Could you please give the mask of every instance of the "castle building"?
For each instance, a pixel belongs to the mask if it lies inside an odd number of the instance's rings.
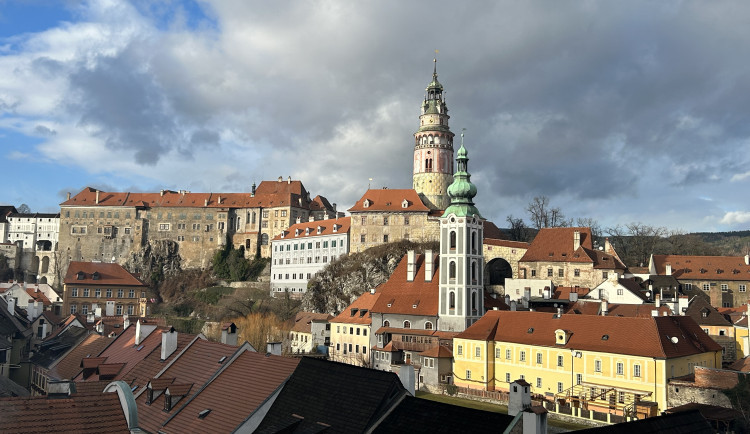
[[[18,257],[20,262],[16,264],[24,273],[23,280],[28,282],[33,281],[40,283],[54,283],[56,279],[54,271],[55,263],[54,253],[58,244],[60,215],[49,213],[32,213],[28,214],[18,213],[9,213],[7,217],[7,242],[15,244],[19,247]]]
[[[141,316],[146,314],[146,295],[148,287],[138,276],[129,272],[117,264],[73,261],[70,264],[64,279],[63,300],[63,314],[77,314],[88,315],[92,314],[96,317],[132,315]]]
[[[258,254],[263,257],[271,257],[270,240],[296,222],[297,218],[319,220],[336,217],[335,207],[320,195],[312,199],[301,182],[279,177],[278,181],[264,181],[247,193],[196,193],[166,190],[156,193],[105,192],[88,187],[61,204],[59,254],[62,261],[103,261],[124,264],[131,256],[151,244],[161,242],[174,243],[183,268],[201,268],[209,266],[215,251],[230,242],[235,248],[244,247],[247,258]]]
[[[413,170],[413,188],[423,200],[426,206],[432,209],[445,210],[451,202],[446,191],[453,180],[453,139],[454,135],[449,128],[449,115],[443,92],[443,87],[438,80],[435,58],[432,81],[428,84],[424,100],[421,106],[420,123],[419,128],[414,135],[415,140]]]
[[[284,230],[272,240],[272,257],[270,290],[272,296],[282,295],[288,292],[291,298],[300,299],[306,291],[308,281],[319,271],[339,257],[349,252],[349,241],[350,217],[304,222],[299,222]]]

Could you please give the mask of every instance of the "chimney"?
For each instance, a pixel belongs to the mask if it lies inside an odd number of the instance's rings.
[[[125,314],[122,316],[123,320],[123,330],[128,328],[130,324],[129,315],[127,314]],[[108,315],[109,317],[109,312]]]
[[[289,185],[290,183],[291,185],[291,176],[289,176],[287,181]]]
[[[251,197],[254,197],[256,192],[256,183],[255,185],[254,181],[251,187]]]
[[[267,354],[265,355],[272,355],[281,356],[282,350],[282,343],[280,342],[268,342],[267,345]]]
[[[745,254],[744,259],[745,265],[750,265],[750,254],[746,255]]]
[[[659,311],[655,309],[651,311],[652,317],[658,317],[659,315],[658,316]]]
[[[543,297],[546,301],[547,300],[551,298],[551,290],[549,287],[545,287],[543,291]]]
[[[425,282],[432,282],[433,270],[433,254],[432,250],[425,250]]]
[[[575,232],[574,230],[574,241],[573,250],[575,251],[579,249],[581,244],[580,235],[580,231],[576,230]]]
[[[604,300],[601,300],[601,314],[602,316],[606,316],[608,313],[608,302],[606,299],[602,299]]]
[[[101,318],[102,314],[101,316],[102,311],[101,307],[97,307],[94,311],[95,313],[95,317],[97,318]]]
[[[557,314],[559,318],[562,314],[562,309],[561,307],[557,307]]]
[[[96,194],[95,201],[96,204],[99,204],[99,200],[100,194],[99,190],[96,190]]]
[[[655,306],[657,309],[660,308],[661,304],[661,297],[659,293],[655,293],[657,294],[654,294],[654,300]]]
[[[226,323],[222,328],[221,342],[225,344],[230,345],[237,346],[238,339],[237,326],[233,323]]]
[[[514,300],[510,302],[510,310],[513,311],[517,311],[517,304],[515,300]]]
[[[162,331],[161,338],[161,360],[165,360],[172,355],[177,348],[177,340],[178,334],[174,328],[170,326],[169,330]]]
[[[8,312],[12,315],[14,315],[15,311],[15,302],[16,304],[15,298],[11,297],[8,297],[7,300],[7,306]]]
[[[371,294],[375,294],[376,292],[376,288],[371,288],[370,291]]]
[[[95,321],[95,315],[93,312],[89,312],[87,315],[87,323],[93,324]]]
[[[524,290],[524,300],[528,301],[531,297],[531,288],[529,287],[525,287]]]
[[[302,223],[301,222],[301,218],[299,215],[296,219],[296,224]]]
[[[71,193],[69,192],[67,192],[67,200],[70,200],[71,196]]]
[[[308,222],[313,222],[314,220],[314,216],[312,213],[309,215]]]
[[[407,281],[412,282],[410,281],[414,281],[415,273],[415,251],[413,250],[409,250],[407,254]]]
[[[139,345],[148,337],[150,333],[156,329],[156,325],[146,324],[143,319],[139,319],[136,323],[135,340],[135,344]]]
[[[666,264],[665,266],[666,270],[665,275],[672,275],[672,268],[671,264]]]
[[[605,242],[604,249],[605,253],[612,253],[613,251],[612,245],[611,244],[608,238],[605,238]]]
[[[165,190],[161,189],[163,190],[160,190],[160,196],[163,197],[164,195]]]
[[[689,297],[687,296],[679,296],[677,306],[678,312],[675,313],[678,315],[685,315],[687,309],[689,305]]]
[[[510,296],[509,294],[505,294],[504,300],[506,305],[510,306]]]
[[[207,199],[205,199],[204,202],[204,206],[208,206],[208,204],[209,200]]]
[[[572,302],[577,302],[578,300],[578,295],[580,295],[576,292],[571,291],[569,294],[569,301]]]
[[[283,180],[283,176],[279,176],[278,178],[278,182],[281,183]]]

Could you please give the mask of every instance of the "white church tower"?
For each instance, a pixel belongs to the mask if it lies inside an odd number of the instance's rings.
[[[439,330],[462,332],[484,315],[483,272],[484,265],[482,244],[483,236],[483,218],[472,202],[478,191],[471,182],[467,167],[467,152],[463,145],[463,132],[462,141],[457,157],[457,170],[454,175],[454,181],[448,188],[447,192],[451,199],[451,203],[442,216],[440,225]]]

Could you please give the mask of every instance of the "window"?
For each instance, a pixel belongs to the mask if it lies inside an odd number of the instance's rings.
[[[168,223],[161,223],[160,222],[158,231],[169,231],[170,229],[170,224]]]
[[[383,225],[386,226],[388,225],[388,217],[383,217]]]
[[[466,370],[466,379],[469,380],[471,379],[471,372],[470,370]]]
[[[558,393],[562,393],[563,391],[563,384],[562,382],[558,382],[557,385],[557,391]]]
[[[71,291],[71,297],[78,297],[78,288],[72,288]]]
[[[522,362],[525,362],[526,360],[526,353],[525,351],[521,351],[520,354],[520,359],[518,359]]]
[[[360,242],[365,243],[366,241],[366,234],[362,234],[360,238]]]
[[[117,305],[116,306],[116,315],[122,315],[123,310],[123,306],[119,304]]]
[[[505,381],[509,383],[511,382],[510,373],[506,373],[506,378],[505,376],[506,380]]]
[[[87,315],[88,313],[88,309],[89,305],[87,304],[83,304],[81,307],[81,312],[83,315]]]
[[[506,353],[505,356],[506,360],[510,360],[511,358],[511,351],[510,349],[506,349]]]
[[[129,316],[134,314],[134,306],[132,305],[128,305],[127,311]]]
[[[536,271],[537,270],[533,269],[531,271],[531,277],[536,277]]]
[[[721,284],[720,287],[721,287],[721,291],[723,292],[727,292],[728,290],[728,284]]]
[[[100,298],[101,296],[101,289],[95,289],[95,296],[96,298]]]
[[[710,289],[710,284],[706,283],[702,285],[703,290],[705,291],[709,291]]]
[[[539,388],[543,387],[542,386],[542,379],[541,377],[537,377],[536,383],[536,387]]]
[[[560,268],[558,271],[558,277],[564,277],[564,272],[563,268]]]
[[[458,355],[462,355],[462,345],[458,345],[457,353]]]
[[[117,296],[119,298],[123,298],[124,296],[124,290],[122,289],[118,289]]]
[[[70,312],[71,314],[75,314],[77,311],[77,305],[73,304],[70,307]]]
[[[641,367],[639,364],[635,364],[633,368],[633,376],[636,377],[641,377]]]
[[[595,363],[595,372],[602,372],[602,365],[601,360],[596,360]]]
[[[618,362],[616,365],[616,371],[617,375],[623,375],[624,373],[624,366],[622,362]]]
[[[425,330],[431,330],[433,329],[433,325],[430,321],[426,321],[424,326]]]
[[[542,353],[537,353],[536,362],[538,364],[542,364],[542,357],[543,359]]]
[[[739,288],[739,292],[746,292],[746,285],[744,284],[740,284],[738,290]]]
[[[89,297],[90,295],[90,289],[88,288],[84,288],[83,291],[83,297]]]
[[[617,295],[621,296],[624,295],[624,289],[622,287],[618,287],[617,290]]]
[[[607,279],[608,277],[608,273],[607,271],[603,271],[602,273],[602,277],[603,279]]]
[[[576,384],[579,385],[582,383],[582,374],[576,374]]]
[[[625,401],[625,392],[621,391],[619,391],[618,394],[618,402],[620,403],[624,403]]]
[[[475,357],[477,357],[477,358],[481,357],[481,347],[477,346],[475,350]]]
[[[552,268],[548,268],[547,271],[547,276],[549,277],[553,277],[553,270]]]
[[[384,234],[383,237],[383,242],[386,243],[389,241],[389,236],[388,234]]]
[[[404,225],[409,225],[409,218],[410,217],[406,216],[404,218]]]
[[[106,297],[108,298],[112,298],[112,289],[107,289],[106,292]]]
[[[130,288],[128,297],[130,298],[134,298],[135,296],[135,290]]]
[[[580,269],[576,268],[575,270],[574,268],[574,276],[576,277],[580,277]]]

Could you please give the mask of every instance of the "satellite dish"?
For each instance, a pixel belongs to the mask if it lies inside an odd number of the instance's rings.
[[[673,344],[677,344],[679,341],[680,340],[676,337],[671,337],[671,340]]]
[[[651,292],[650,291],[646,291],[645,295],[648,297],[652,296],[651,295]]]

